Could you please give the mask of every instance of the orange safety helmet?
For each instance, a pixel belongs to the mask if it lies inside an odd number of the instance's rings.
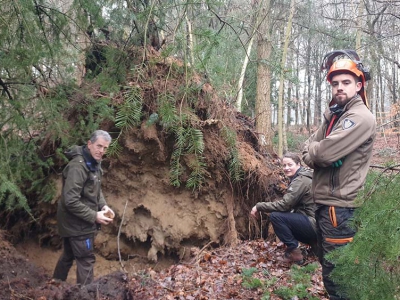
[[[371,78],[368,68],[365,68],[359,59],[358,54],[353,50],[335,50],[325,55],[323,62],[321,66],[321,70],[325,69],[329,69],[327,76],[327,80],[331,83],[333,75],[338,74],[347,73],[352,74],[361,79],[362,87],[358,93],[362,98],[365,105],[369,108],[365,90],[366,81],[370,80]]]

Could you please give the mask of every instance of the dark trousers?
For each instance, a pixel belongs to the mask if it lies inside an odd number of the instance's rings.
[[[81,284],[83,285],[91,283],[93,280],[93,271],[95,260],[94,250],[93,246],[94,238],[94,233],[89,235],[63,238],[63,252],[60,257],[58,261],[54,271],[53,278],[58,279],[64,281],[67,279],[68,273],[72,265],[74,260],[76,261],[77,269],[76,275],[77,279],[77,284]]]
[[[324,285],[328,293],[331,300],[340,300],[349,299],[344,296],[339,294],[339,288],[330,277],[330,274],[334,268],[333,264],[325,259],[326,254],[338,248],[343,246],[352,241],[356,230],[349,226],[350,221],[353,217],[355,209],[353,208],[348,208],[328,206],[320,206],[316,212],[317,227],[318,245],[320,250],[319,259],[322,266],[322,273]]]
[[[298,247],[298,241],[307,244],[311,244],[317,242],[317,237],[316,232],[311,223],[308,217],[302,214],[297,213],[283,212],[272,212],[269,217],[275,232],[278,238],[287,246],[287,250],[290,251]]]

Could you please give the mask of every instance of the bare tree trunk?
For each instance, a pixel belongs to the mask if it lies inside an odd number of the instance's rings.
[[[295,125],[298,125],[299,123],[300,102],[300,89],[299,85],[296,85],[295,88],[295,101],[296,99],[295,106]],[[299,55],[297,55],[296,58],[296,77],[299,78]]]
[[[316,52],[314,57],[315,57],[314,61],[315,61],[314,65],[315,83],[315,104],[314,115],[314,119],[313,123],[318,126],[321,124],[322,108],[322,82],[320,68],[318,61],[318,52]]]
[[[256,113],[256,129],[259,135],[259,144],[267,149],[267,150],[272,152],[272,138],[271,115],[271,98],[271,71],[266,61],[269,61],[272,50],[271,37],[271,23],[269,15],[270,13],[270,0],[266,0],[263,7],[261,8],[262,14],[262,20],[260,24],[258,33],[257,54],[258,67],[257,68],[257,82],[256,103],[255,107]]]
[[[310,70],[311,50],[311,38],[309,38],[306,53],[306,72],[305,70],[307,86],[306,87],[306,93],[307,93],[305,98],[306,104],[306,126],[309,133],[311,130],[311,102],[311,77]]]
[[[291,124],[292,104],[293,106],[292,97],[292,82],[289,82],[288,84],[287,97],[286,106],[287,108],[286,123],[289,128]]]
[[[189,19],[187,13],[185,16],[186,23],[187,37],[187,54],[189,62],[192,67],[194,66],[194,56],[193,51],[194,47],[194,43],[192,31],[192,25],[190,20]]]
[[[363,1],[360,1],[358,8],[358,13],[356,21],[357,30],[356,31],[356,49],[360,49],[361,45],[362,28],[364,28],[364,24],[362,24],[362,21],[364,17],[363,15],[364,9],[364,5]]]
[[[283,126],[283,135],[282,133],[283,139],[283,152],[281,156],[280,156],[281,158],[284,152],[285,154],[288,150],[287,133],[287,126],[284,121]]]
[[[243,84],[246,70],[249,60],[249,56],[251,52],[252,46],[254,39],[255,34],[253,33],[247,47],[243,64],[240,76],[238,83],[238,94],[236,102],[236,106],[239,112],[240,111],[241,111],[242,102],[243,94]]]
[[[280,76],[278,102],[278,155],[281,157],[283,154],[283,107],[284,85],[284,81],[285,81],[284,77],[286,62],[287,53],[291,34],[292,26],[292,21],[295,10],[295,2],[296,1],[292,0],[290,7],[290,14],[289,16],[284,39],[284,44],[281,62],[280,68],[281,72]],[[286,143],[287,145],[287,140]]]

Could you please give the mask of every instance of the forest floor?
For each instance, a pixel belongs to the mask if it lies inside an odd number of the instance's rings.
[[[307,266],[287,265],[280,260],[284,252],[284,246],[279,241],[258,239],[249,241],[240,241],[237,246],[214,248],[208,245],[203,248],[192,248],[187,260],[178,262],[161,258],[158,263],[151,264],[139,259],[124,262],[107,260],[98,255],[95,272],[95,282],[83,288],[75,285],[74,267],[70,272],[70,276],[66,283],[51,280],[51,275],[60,251],[45,247],[41,247],[35,242],[27,240],[15,246],[8,242],[7,232],[2,232],[0,239],[0,299],[38,299],[42,300],[61,299],[204,299],[326,299],[321,276],[321,269],[315,257],[311,255],[307,256]],[[374,147],[373,166],[383,166],[400,162],[397,137],[379,134]]]
[[[48,256],[48,249],[42,249],[42,267],[38,266],[25,256],[14,250],[16,249],[3,238],[0,244],[1,264],[1,281],[0,299],[104,299],[238,299],[302,299],[293,297],[297,295],[307,295],[307,299],[325,299],[320,269],[315,256],[308,254],[305,266],[289,265],[280,260],[284,252],[284,245],[279,242],[260,239],[249,241],[242,241],[235,247],[222,247],[213,249],[206,247],[202,249],[196,248],[191,248],[191,259],[156,271],[154,266],[131,273],[110,270],[108,274],[97,276],[92,284],[82,287],[73,284],[70,279],[66,282],[55,281],[51,279],[51,272],[45,269],[44,257],[49,258],[48,262],[55,261]],[[26,252],[40,250],[34,246]],[[96,265],[101,265],[104,261],[98,261]],[[103,265],[103,272],[107,268]]]

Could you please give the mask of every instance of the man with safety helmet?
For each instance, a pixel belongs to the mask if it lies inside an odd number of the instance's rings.
[[[337,50],[327,54],[324,59],[322,69],[328,69],[327,80],[331,84],[333,97],[328,108],[324,113],[323,125],[307,140],[303,153],[303,161],[314,170],[311,190],[317,207],[316,213],[319,259],[322,265],[323,282],[331,300],[346,299],[344,295],[340,295],[338,287],[329,276],[335,266],[324,258],[327,253],[352,241],[356,231],[349,224],[358,205],[355,201],[358,191],[363,187],[370,163],[376,128],[375,118],[369,110],[365,89],[365,82],[370,79],[368,70],[362,65],[356,52],[352,50]]]

